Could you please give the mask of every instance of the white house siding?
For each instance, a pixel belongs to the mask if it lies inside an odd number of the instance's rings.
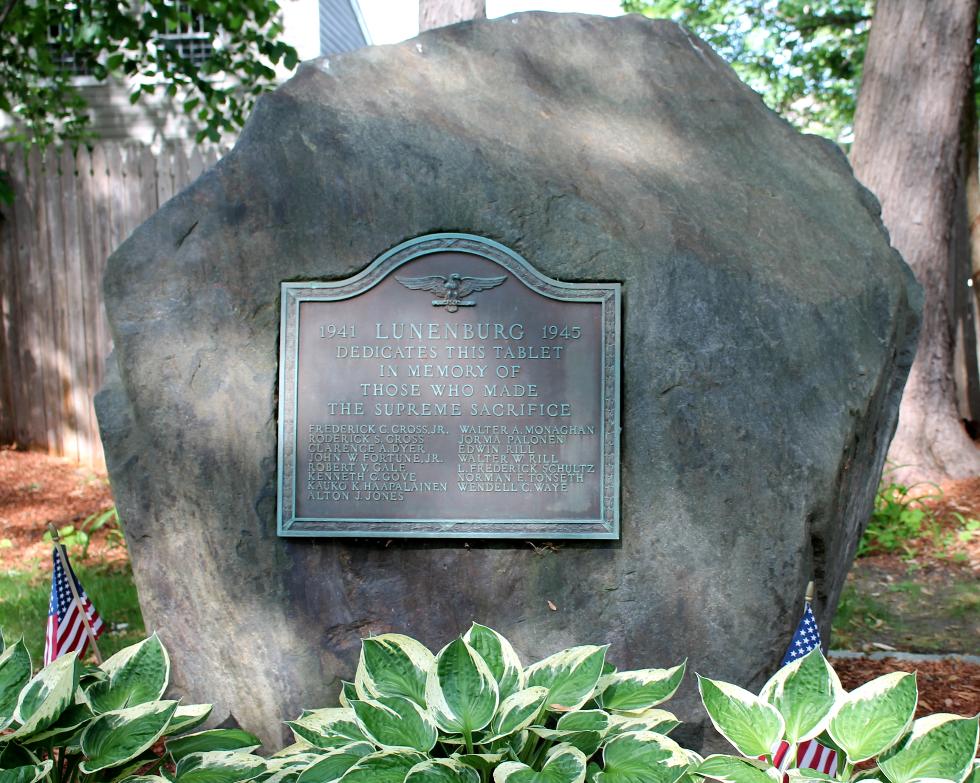
[[[349,51],[360,48],[371,42],[363,21],[356,0],[319,0],[319,17],[320,55],[326,55]]]

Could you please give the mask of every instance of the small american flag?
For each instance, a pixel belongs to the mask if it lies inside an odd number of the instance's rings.
[[[780,665],[782,667],[804,656],[821,644],[818,626],[809,603],[807,601],[802,619],[799,623]]]
[[[809,602],[806,602],[802,619],[798,625],[785,655],[780,665],[784,666],[802,657],[821,645],[819,630]],[[837,753],[812,739],[798,743],[794,767],[812,769],[833,776],[837,770]],[[782,770],[786,761],[792,762],[792,759],[786,759],[790,745],[785,741],[780,743],[773,757],[773,764]],[[783,783],[787,783],[789,777],[784,774]]]
[[[83,656],[89,644],[89,635],[82,618],[82,610],[86,613],[93,632],[97,639],[103,631],[103,622],[68,563],[66,553],[63,561],[67,565],[68,575],[65,571],[55,543],[52,583],[45,640],[44,664],[48,665],[62,655],[78,649]],[[74,598],[68,579],[73,581],[82,606]]]

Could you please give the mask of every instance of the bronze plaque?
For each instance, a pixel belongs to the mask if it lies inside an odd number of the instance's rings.
[[[619,538],[619,367],[620,283],[563,283],[541,275],[517,254],[490,240],[463,234],[438,234],[407,242],[384,254],[361,274],[343,281],[283,283],[280,364],[278,532],[282,536],[346,536],[504,538]]]

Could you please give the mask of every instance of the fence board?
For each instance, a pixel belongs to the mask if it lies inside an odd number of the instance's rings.
[[[14,234],[17,240],[17,255],[13,262],[17,270],[13,280],[17,305],[15,309],[19,318],[19,344],[17,352],[20,365],[20,374],[15,378],[14,397],[14,430],[19,445],[41,443],[45,428],[44,405],[44,381],[38,360],[43,336],[38,322],[36,280],[39,273],[39,265],[32,265],[31,260],[38,236],[34,205],[37,199],[36,189],[28,178],[28,157],[18,148],[10,172],[12,185],[17,196],[14,201]],[[37,165],[40,166],[40,156],[36,156]],[[36,255],[44,255],[39,247]]]
[[[166,150],[156,157],[157,185],[155,196],[157,205],[161,206],[167,202],[174,194],[174,187],[173,166],[172,155]]]
[[[140,191],[140,200],[136,217],[136,225],[138,225],[155,212],[160,204],[157,193],[159,185],[158,180],[157,160],[169,158],[170,151],[166,149],[155,155],[151,149],[143,148],[139,151],[131,148],[135,161],[138,166],[141,184]]]
[[[81,455],[90,451],[87,440],[91,427],[88,399],[87,360],[85,354],[85,322],[83,298],[82,256],[78,180],[75,156],[70,148],[64,148],[59,160],[62,201],[62,217],[66,295],[65,299],[66,309],[68,377],[62,376],[63,402],[66,407],[66,456],[73,456],[77,462]]]
[[[159,155],[145,147],[99,144],[90,150],[39,153],[35,148],[27,155],[18,147],[0,148],[0,169],[8,172],[15,194],[14,204],[0,208],[0,442],[42,449],[99,467],[104,462],[92,400],[102,383],[105,358],[111,348],[111,336],[106,319],[101,284],[106,258],[148,216],[218,159],[219,150],[166,146]]]

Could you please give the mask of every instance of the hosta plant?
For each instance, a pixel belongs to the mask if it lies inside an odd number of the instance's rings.
[[[882,676],[846,693],[837,676],[818,648],[777,671],[757,696],[732,684],[698,677],[702,701],[716,729],[732,744],[741,756],[711,755],[693,770],[695,774],[729,783],[779,783],[786,774],[791,781],[812,780],[862,781],[866,783],[963,783],[972,773],[978,742],[978,719],[940,713],[913,720],[918,696],[915,675],[898,672]],[[838,753],[837,773],[833,776],[797,766],[797,745],[812,738]]]
[[[260,744],[252,734],[232,728],[192,733],[209,716],[211,705],[184,705],[162,698],[168,684],[170,663],[165,649],[156,635],[118,652],[97,668],[79,661],[78,653],[66,654],[33,675],[30,656],[22,640],[6,646],[0,634],[0,783],[57,783],[129,780],[162,781],[156,776],[133,778],[135,772],[165,771],[174,783],[232,783],[270,775],[278,766],[250,753]]]
[[[477,624],[435,654],[415,640],[395,633],[364,639],[354,682],[344,684],[339,707],[307,711],[289,724],[298,742],[276,757],[312,759],[294,778],[297,783],[536,783],[674,783],[701,759],[666,736],[679,723],[672,714],[656,707],[675,693],[684,675],[684,663],[672,668],[618,672],[606,662],[606,646],[582,646],[564,650],[525,668],[509,641],[492,629]]]

